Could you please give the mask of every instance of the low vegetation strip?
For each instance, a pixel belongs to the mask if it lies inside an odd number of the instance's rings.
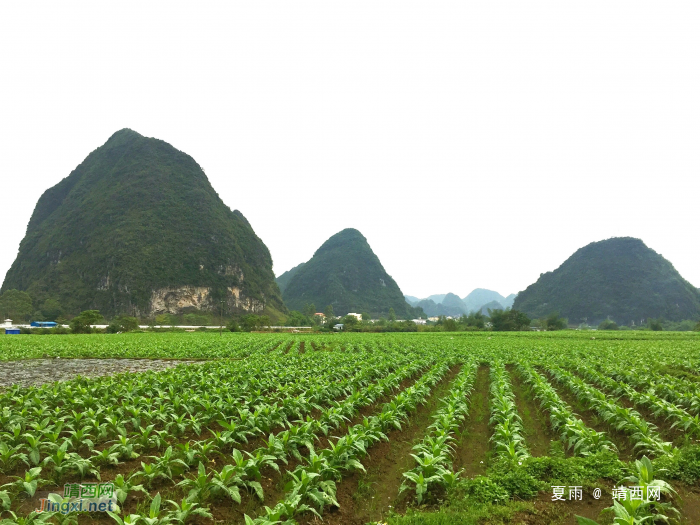
[[[505,366],[502,362],[493,362],[491,368],[491,385],[490,389],[491,395],[491,413],[490,422],[493,426],[493,433],[491,438],[497,456],[506,458],[513,463],[520,463],[530,455],[523,436],[522,420],[518,413],[514,395]]]

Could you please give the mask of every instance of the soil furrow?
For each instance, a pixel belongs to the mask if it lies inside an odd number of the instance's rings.
[[[549,455],[550,448],[552,441],[558,440],[557,436],[553,433],[549,424],[547,416],[540,410],[528,389],[520,377],[515,371],[513,365],[507,366],[510,376],[512,389],[514,394],[518,413],[522,417],[525,442],[532,456],[539,457]]]
[[[466,478],[472,478],[486,473],[488,459],[490,430],[488,425],[489,419],[489,366],[480,366],[477,371],[474,387],[470,400],[470,408],[468,417],[455,451],[454,470],[464,469],[462,476]]]

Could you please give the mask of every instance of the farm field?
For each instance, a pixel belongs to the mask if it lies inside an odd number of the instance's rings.
[[[269,525],[299,523],[360,524],[577,523],[576,514],[602,524],[628,513],[630,524],[667,519],[690,524],[700,524],[700,333],[566,332],[541,333],[343,334],[258,334],[158,333],[70,336],[9,336],[0,338],[0,385],[18,360],[39,359],[49,369],[52,361],[106,359],[112,368],[103,377],[80,377],[34,386],[0,386],[0,517],[11,523],[141,523],[148,525],[178,523]],[[65,485],[113,483],[119,512],[31,513],[49,493],[64,495]],[[134,372],[133,360],[188,360],[171,368]],[[114,363],[129,359],[123,374]],[[619,502],[615,513],[604,509],[613,506],[613,494]]]

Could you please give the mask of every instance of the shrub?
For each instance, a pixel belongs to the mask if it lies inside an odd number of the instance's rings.
[[[92,331],[91,325],[96,324],[104,319],[98,310],[88,310],[83,312],[70,321],[70,326],[72,333],[91,333]]]
[[[609,319],[606,319],[599,324],[598,327],[599,330],[618,330],[619,328],[617,324],[613,321]]]

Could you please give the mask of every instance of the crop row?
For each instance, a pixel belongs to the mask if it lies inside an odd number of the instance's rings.
[[[383,405],[381,412],[377,415],[366,418],[362,422],[350,427],[345,435],[330,442],[329,446],[317,452],[311,451],[309,457],[290,474],[292,481],[282,500],[272,508],[266,506],[264,515],[255,519],[246,516],[246,523],[252,525],[266,525],[292,519],[297,515],[306,512],[311,512],[320,516],[325,506],[330,504],[340,506],[336,500],[336,484],[345,473],[357,470],[365,470],[359,460],[367,455],[370,447],[382,439],[387,440],[386,431],[393,429],[401,430],[401,424],[418,405],[426,402],[433,387],[448,371],[450,363],[443,360],[426,373],[413,385],[400,392],[390,401]]]
[[[577,367],[577,372],[590,381],[602,387],[616,395],[623,395],[635,404],[646,407],[657,417],[673,421],[671,428],[678,426],[690,437],[695,436],[700,436],[700,416],[693,417],[684,409],[650,392],[638,391],[622,381],[612,379],[606,375],[602,374],[593,368],[579,363]]]
[[[433,415],[434,422],[429,426],[427,434],[419,444],[413,447],[416,466],[402,475],[406,478],[400,489],[400,493],[410,487],[415,488],[417,503],[421,503],[424,495],[435,487],[446,488],[452,486],[459,477],[459,472],[454,472],[452,462],[454,451],[455,434],[458,432],[469,412],[469,398],[473,389],[477,367],[473,362],[465,365],[459,374],[450,386],[450,390],[440,401],[440,406]]]
[[[414,360],[398,373],[387,376],[388,366],[371,368],[372,374],[385,376],[380,382],[368,385],[362,390],[354,391],[340,404],[334,403],[322,412],[319,419],[287,423],[288,428],[277,435],[270,435],[264,446],[257,449],[246,458],[233,447],[249,438],[261,434],[263,429],[273,426],[273,421],[263,419],[267,410],[258,410],[263,414],[256,418],[247,417],[237,421],[219,421],[227,429],[223,432],[214,432],[212,439],[189,442],[174,449],[170,447],[160,456],[150,456],[151,463],[141,463],[141,468],[125,478],[119,475],[115,482],[124,494],[138,487],[137,483],[143,483],[149,486],[160,479],[171,480],[201,462],[208,465],[214,456],[233,463],[225,467],[223,471],[202,472],[200,467],[197,478],[200,483],[203,475],[211,483],[226,481],[229,490],[227,494],[235,501],[240,499],[237,491],[239,486],[253,491],[262,499],[262,489],[259,483],[261,469],[268,467],[279,469],[275,462],[280,459],[284,462],[287,454],[299,456],[298,448],[304,446],[313,449],[314,435],[321,432],[326,433],[330,427],[336,428],[359,407],[371,402],[388,389],[396,388],[402,379],[414,374],[427,364],[427,359]],[[66,454],[65,443],[44,461],[44,465],[53,467],[54,478],[68,470],[76,470],[77,465],[88,465],[80,471],[81,476],[94,470],[90,469],[90,462],[74,453]],[[137,456],[135,449],[138,444],[121,435],[119,440],[108,449],[103,450],[97,457],[114,464],[119,460],[127,460]],[[38,481],[38,473],[35,469],[31,475]],[[192,489],[186,479],[183,486]],[[219,494],[215,489],[210,495],[214,496]],[[400,360],[391,365],[396,366]]]
[[[344,363],[336,358],[296,362],[289,362],[287,368],[296,371],[296,377],[287,376],[282,380],[274,372],[267,375],[264,389],[253,368],[247,381],[237,381],[245,372],[239,369],[228,375],[217,369],[213,375],[198,367],[181,369],[178,379],[166,372],[167,379],[149,374],[134,381],[128,400],[105,395],[95,407],[81,410],[68,398],[61,412],[47,411],[39,405],[37,397],[27,398],[21,411],[5,407],[3,413],[6,431],[2,441],[25,448],[32,465],[37,465],[44,453],[58,448],[60,440],[68,440],[70,449],[92,451],[99,442],[132,438],[144,449],[160,448],[169,436],[177,437],[189,432],[199,435],[202,428],[218,421],[228,421],[233,418],[267,429],[270,424],[279,423],[307,412],[322,402],[348,393],[401,364],[401,359],[389,359],[382,355],[361,360],[348,360]],[[203,388],[188,390],[182,387],[186,384],[193,385],[192,376],[202,376],[223,379],[213,390],[221,391],[221,396],[215,397]],[[138,395],[141,388],[150,389],[153,383],[169,383],[169,388],[154,398]],[[240,368],[238,364],[219,363],[218,368]],[[263,395],[264,390],[273,392],[271,396]],[[75,385],[67,385],[65,390],[71,390]],[[281,362],[273,366],[284,367]]]
[[[604,450],[617,451],[617,449],[604,432],[598,432],[585,424],[560,397],[550,383],[529,364],[521,363],[516,366],[519,374],[529,386],[542,408],[549,412],[551,425],[554,430],[558,433],[570,449],[572,448],[575,454],[585,456],[597,453]]]
[[[494,427],[491,439],[494,443],[496,455],[506,458],[515,463],[520,463],[530,456],[523,434],[523,423],[516,406],[515,397],[510,384],[509,375],[503,362],[497,361],[491,365],[490,378],[491,382],[490,391],[490,405],[491,411],[490,422]]]
[[[656,427],[642,418],[636,410],[623,407],[608,398],[606,394],[588,384],[571,373],[561,368],[553,366],[548,369],[556,381],[568,388],[581,402],[594,409],[602,419],[616,429],[629,435],[634,447],[643,453],[662,455],[672,453],[674,449],[671,443],[663,441],[656,431]]]

